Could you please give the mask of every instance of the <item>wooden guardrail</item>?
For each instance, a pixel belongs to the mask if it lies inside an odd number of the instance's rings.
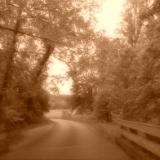
[[[117,116],[113,115],[113,120],[115,123],[119,125],[120,131],[121,136],[139,146],[145,150],[146,151],[147,151],[155,156],[159,159],[160,159],[160,126],[156,125],[152,125],[150,124],[137,122],[124,120],[121,119],[116,117]]]

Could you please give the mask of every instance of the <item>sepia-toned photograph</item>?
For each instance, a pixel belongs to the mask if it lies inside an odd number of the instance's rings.
[[[0,0],[0,160],[160,160],[160,0]]]

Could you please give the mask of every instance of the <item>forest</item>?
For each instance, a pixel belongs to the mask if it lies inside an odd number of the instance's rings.
[[[97,1],[89,0],[80,0],[76,1],[72,0],[0,0],[0,123],[5,125],[6,128],[10,128],[15,125],[26,123],[32,123],[41,118],[43,114],[49,110],[49,94],[45,89],[44,84],[48,75],[47,70],[50,58],[54,56],[58,59],[67,64],[69,68],[68,76],[73,80],[72,93],[72,109],[78,108],[80,113],[91,112],[100,120],[106,120],[106,113],[111,112],[119,114],[124,119],[160,124],[160,42],[160,0],[127,0],[123,15],[123,20],[118,30],[120,36],[115,38],[108,37],[102,32],[96,32],[94,28],[96,24],[95,13],[99,7]],[[53,90],[57,91],[56,85]]]
[[[80,113],[88,110],[93,111],[98,119],[106,119],[106,113],[110,111],[122,115],[120,116],[124,119],[159,124],[160,122],[160,106],[159,101],[160,91],[160,76],[159,72],[160,62],[159,56],[160,52],[160,27],[160,1],[158,0],[153,1],[143,0],[128,0],[125,6],[125,11],[124,11],[122,24],[119,28],[120,37],[114,38],[104,37],[103,32],[94,34],[92,43],[94,47],[85,49],[90,51],[89,53],[81,57],[78,63],[77,71],[70,71],[74,81],[73,89],[75,106],[79,106]]]

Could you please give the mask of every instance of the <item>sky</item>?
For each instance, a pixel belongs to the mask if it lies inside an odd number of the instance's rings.
[[[103,30],[107,36],[113,37],[117,37],[118,35],[118,33],[116,31],[122,19],[122,16],[123,6],[126,0],[98,0],[96,1],[100,2],[100,6],[101,6],[99,10],[95,15],[97,19],[96,31],[98,31]],[[58,75],[65,76],[68,70],[68,68],[66,64],[54,58],[52,61],[51,66],[50,64],[48,72],[50,76],[53,75]],[[68,80],[63,81],[63,83],[59,83],[58,85],[59,91],[60,89],[60,94],[71,94],[71,92],[72,80],[70,79]]]
[[[66,77],[67,75],[68,70],[69,72],[68,66],[64,63],[55,58],[52,58],[50,61],[53,63],[50,63],[48,70],[49,77],[50,76],[54,75],[59,76]],[[72,79],[67,79],[69,80],[64,80],[63,82],[59,83],[57,83],[58,89],[59,87],[60,94],[71,94]],[[52,77],[51,77],[47,80],[48,82],[46,83],[50,84],[50,83],[52,79]],[[46,88],[49,90],[50,88],[51,87],[53,86],[51,85],[49,85],[50,86]]]
[[[99,13],[96,14],[97,20],[98,22],[96,28],[98,30],[103,30],[105,31],[107,36],[114,37],[115,37],[119,34],[116,31],[122,19],[122,17],[123,7],[126,1],[127,0],[98,0],[96,1],[101,1],[101,7]]]

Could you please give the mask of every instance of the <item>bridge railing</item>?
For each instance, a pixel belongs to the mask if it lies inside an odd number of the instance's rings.
[[[139,146],[150,153],[154,155],[160,159],[160,126],[156,125],[149,124],[145,123],[135,122],[134,121],[122,120],[123,119],[116,117],[118,116],[113,115],[113,121],[118,125],[120,129],[120,133],[121,137],[123,137],[128,140]]]

